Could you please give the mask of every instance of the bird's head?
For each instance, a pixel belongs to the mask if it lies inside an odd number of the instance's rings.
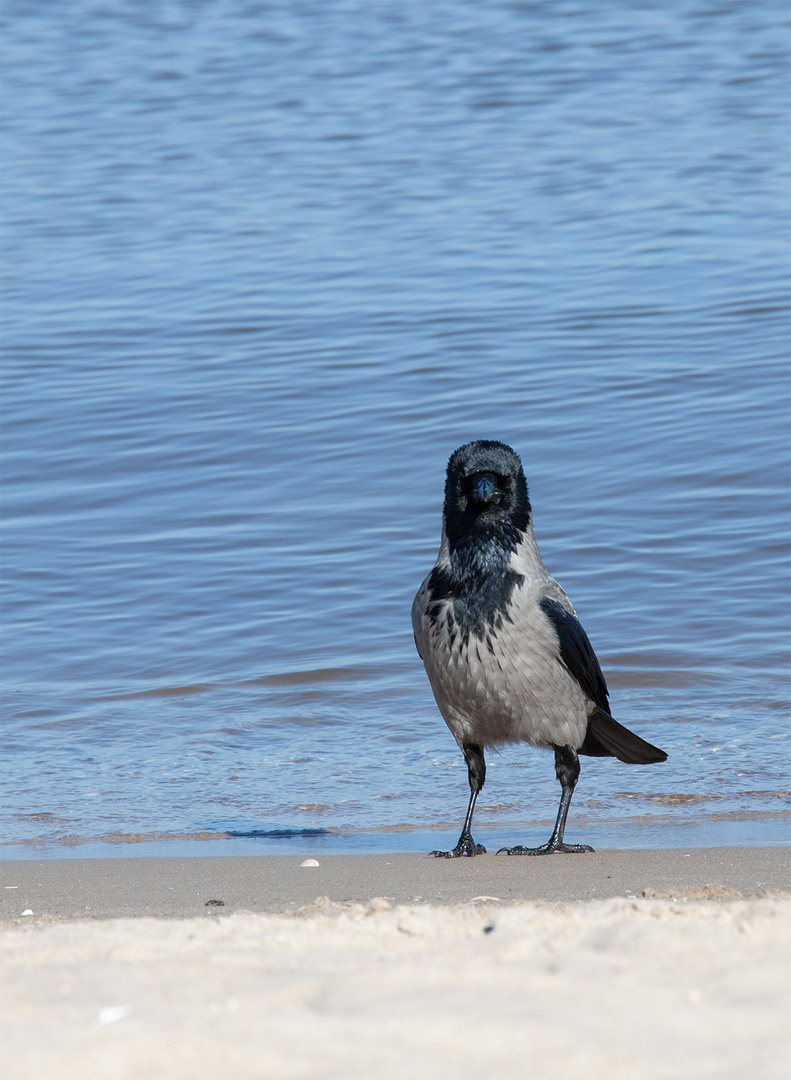
[[[464,445],[452,454],[448,463],[443,514],[445,530],[451,552],[460,545],[494,543],[513,550],[530,521],[531,510],[525,477],[519,456],[507,444],[489,440],[478,440]]]

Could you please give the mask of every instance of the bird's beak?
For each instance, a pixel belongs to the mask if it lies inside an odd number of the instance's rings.
[[[475,484],[472,490],[472,496],[476,501],[486,504],[497,501],[498,503],[500,495],[497,481],[494,475],[490,473],[486,473],[481,475]]]

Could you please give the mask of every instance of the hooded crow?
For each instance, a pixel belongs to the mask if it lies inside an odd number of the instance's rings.
[[[615,757],[626,763],[647,764],[665,761],[668,755],[616,722],[610,714],[607,686],[596,655],[568,597],[544,567],[534,536],[528,491],[520,457],[508,446],[498,441],[478,440],[458,448],[448,460],[441,545],[436,564],[419,589],[411,609],[415,642],[441,713],[466,758],[471,793],[464,825],[455,849],[430,853],[438,857],[474,856],[486,851],[472,839],[471,824],[477,796],[485,782],[484,748],[518,741],[554,751],[556,773],[562,792],[556,823],[548,843],[535,848],[521,846],[501,849],[497,854],[524,855],[593,851],[590,846],[564,844],[564,832],[569,806],[580,772],[579,754]]]

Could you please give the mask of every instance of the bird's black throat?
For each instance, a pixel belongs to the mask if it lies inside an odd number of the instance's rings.
[[[473,536],[451,548],[449,565],[435,567],[429,578],[429,617],[433,626],[447,607],[446,617],[452,645],[458,630],[464,644],[468,643],[470,635],[492,647],[491,642],[504,621],[511,621],[509,611],[512,593],[524,580],[522,575],[509,567],[510,557],[522,536],[517,531],[507,536],[500,530],[499,535],[486,537]]]

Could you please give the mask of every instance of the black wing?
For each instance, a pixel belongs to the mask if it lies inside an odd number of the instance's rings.
[[[605,679],[592,646],[584,629],[577,618],[569,612],[557,601],[548,597],[542,597],[539,601],[539,605],[552,624],[559,638],[561,660],[572,676],[576,679],[587,696],[604,712],[609,713],[608,693]]]
[[[585,693],[598,707],[590,717],[588,729],[579,753],[594,756],[613,756],[626,763],[646,764],[666,761],[667,754],[624,727],[609,715],[608,693],[605,680],[598,661],[586,633],[577,618],[566,610],[560,603],[547,597],[539,599],[540,608],[550,620],[558,635],[562,661],[570,673],[578,682]]]

